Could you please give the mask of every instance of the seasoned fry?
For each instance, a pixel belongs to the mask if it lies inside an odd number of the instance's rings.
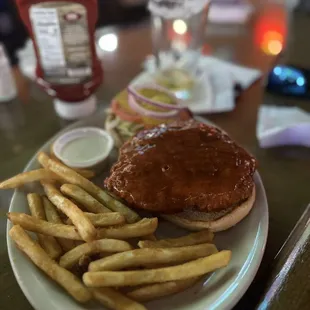
[[[178,247],[194,245],[199,244],[212,242],[214,235],[213,233],[207,230],[202,231],[188,234],[188,235],[181,237],[177,238],[161,239],[163,240],[153,241],[147,240],[141,241],[137,244],[141,248],[157,248],[174,247]]]
[[[128,268],[143,266],[147,266],[150,264],[162,264],[181,263],[210,255],[218,252],[214,244],[202,244],[198,245],[175,248],[150,248],[138,249],[126,252],[116,254],[91,262],[89,266],[89,271],[101,271],[99,270],[115,271]]]
[[[49,201],[47,197],[43,196],[43,203],[46,216],[47,220],[48,221],[52,223],[59,224],[63,224],[63,222],[60,217],[55,206]],[[74,241],[69,239],[63,238],[57,238],[57,240],[65,252],[69,251],[70,250],[75,247],[75,245]]]
[[[61,224],[56,224],[41,220],[35,218],[25,213],[9,212],[7,215],[10,221],[15,225],[19,225],[26,230],[51,236],[70,239],[75,240],[83,240],[79,234],[74,226],[67,225]]]
[[[31,215],[34,217],[42,220],[46,220],[46,217],[44,209],[42,203],[41,196],[38,194],[34,193],[30,193],[28,194],[27,195],[27,200]]]
[[[113,211],[122,213],[125,216],[128,223],[134,223],[140,220],[141,219],[139,215],[121,202],[113,198],[106,192],[98,187],[97,187],[93,189],[92,190],[96,189],[96,193],[92,192],[90,193],[92,194],[100,201],[106,205],[107,207]]]
[[[79,260],[83,255],[90,255],[103,252],[113,253],[118,252],[128,251],[132,249],[131,245],[126,242],[121,240],[107,239],[103,239],[101,240],[97,240],[77,246],[77,247],[66,253],[61,257],[59,262],[60,266],[64,267],[64,268],[68,269],[74,266]]]
[[[84,190],[78,186],[77,185],[69,184],[63,184],[60,189],[62,193],[74,199],[75,200],[87,209],[87,211],[94,213],[100,213],[111,212],[111,210],[107,208]]]
[[[133,290],[126,294],[129,297],[135,300],[140,302],[144,302],[152,300],[171,295],[181,292],[194,285],[198,281],[199,277],[195,277],[187,279],[183,280],[173,281],[163,283],[155,284],[150,284]]]
[[[113,310],[147,310],[144,306],[115,290],[110,288],[101,288],[99,289],[93,289],[92,291],[94,298],[104,305],[106,307]]]
[[[15,225],[10,229],[9,233],[10,237],[14,240],[20,250],[21,250],[30,258],[32,262],[66,290],[73,298],[80,302],[86,302],[91,299],[91,294],[89,291],[81,282],[77,277],[67,270],[59,266],[55,261],[51,259],[43,249],[33,240],[29,236],[19,225]]]
[[[91,220],[92,224],[96,227],[103,227],[121,224],[124,224],[126,220],[125,219],[125,218],[121,213],[115,212],[97,214],[85,212],[84,214]],[[67,224],[71,225],[72,221],[68,218]]]
[[[143,284],[163,282],[173,281],[186,279],[203,275],[225,266],[229,263],[231,256],[231,251],[222,251],[207,257],[202,258],[179,265],[155,269],[132,271],[101,271],[84,273],[83,280],[86,285],[90,287],[103,287],[110,286],[114,287],[139,285]]]
[[[37,156],[37,159],[39,163],[40,163],[42,167],[48,170],[51,170],[49,169],[48,168],[48,162],[50,158],[46,153],[40,151]],[[57,159],[53,161],[58,162],[60,162]]]
[[[96,239],[96,230],[94,226],[84,213],[84,212],[77,207],[73,202],[63,196],[56,188],[53,184],[46,182],[42,182],[43,187],[46,194],[49,199],[54,205],[71,219],[73,224],[77,229],[82,238],[87,242],[91,241]]]
[[[42,247],[52,259],[57,259],[62,254],[62,250],[60,246],[54,237],[50,236],[46,236],[41,234],[37,234],[39,243]],[[27,195],[27,199],[31,215],[37,219],[46,220],[45,212],[43,207],[42,202],[40,195],[33,193],[31,193]]]
[[[98,200],[106,205],[110,210],[121,213],[125,216],[128,223],[134,223],[140,219],[139,215],[119,201],[113,198],[103,190],[87,179],[82,176],[72,169],[58,162],[51,159],[44,153],[40,152],[38,155],[38,160],[42,166],[58,175],[69,183],[74,184],[79,186],[95,197]]]
[[[0,189],[6,189],[17,188],[31,182],[39,181],[44,180],[58,180],[59,178],[57,175],[50,171],[43,169],[36,169],[38,170],[34,170],[21,173],[11,178],[0,183]]]
[[[82,176],[87,179],[91,179],[91,178],[95,177],[95,172],[89,169],[75,168],[72,169],[74,170]]]
[[[156,218],[144,218],[138,222],[131,224],[126,224],[122,226],[119,227],[103,228],[98,229],[98,233],[97,238],[100,239],[105,238],[126,239],[148,235],[154,233],[154,232],[157,228],[158,223],[158,219]]]

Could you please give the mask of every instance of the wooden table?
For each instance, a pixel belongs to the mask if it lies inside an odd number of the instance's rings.
[[[265,255],[257,279],[235,309],[253,309],[260,298],[265,286],[265,272],[310,200],[309,188],[310,180],[310,150],[305,148],[289,147],[269,149],[261,149],[258,145],[256,137],[257,108],[265,101],[270,102],[276,100],[270,96],[265,96],[261,79],[239,96],[235,110],[229,113],[206,116],[220,126],[256,156],[259,162],[259,171],[262,176],[268,196],[270,212],[270,231]],[[45,94],[32,82],[23,77],[16,67],[14,73],[16,77],[19,93],[19,98],[8,104],[0,104],[0,181],[21,171],[30,158],[41,145],[65,125],[55,114],[49,97]],[[286,13],[283,5],[275,5],[267,1],[253,1],[260,4],[247,25],[237,26],[210,25],[206,39],[208,45],[204,49],[217,56],[244,65],[259,68],[266,74],[275,62],[275,57],[265,54],[260,46],[264,38],[264,31],[281,31],[284,36],[286,32]],[[104,82],[97,93],[102,105],[107,105],[112,96],[125,87],[132,78],[141,71],[141,63],[151,51],[150,30],[148,23],[125,29],[116,29],[119,42],[117,50],[113,53],[107,53],[103,58],[105,73]],[[7,191],[0,193],[0,208],[1,212],[0,225],[0,310],[17,309],[27,310],[32,308],[22,293],[14,277],[8,259],[5,238],[6,219],[5,214],[8,209],[11,192]],[[282,104],[297,104],[310,112],[310,104],[285,99]],[[304,59],[310,54],[303,51],[310,47],[309,43],[304,40],[302,46]],[[297,54],[293,49],[292,59]],[[296,286],[302,286],[297,281]]]

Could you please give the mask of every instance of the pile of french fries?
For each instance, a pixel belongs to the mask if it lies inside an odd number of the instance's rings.
[[[219,251],[212,242],[213,234],[208,231],[192,233],[180,238],[157,240],[154,235],[158,225],[158,218],[142,218],[135,212],[104,190],[86,178],[94,176],[90,171],[72,169],[47,154],[40,152],[37,157],[42,168],[20,174],[0,184],[0,189],[20,187],[30,182],[40,182],[45,192],[44,196],[34,193],[28,193],[27,198],[30,214],[11,212],[7,215],[13,226],[9,232],[10,237],[14,240],[18,248],[26,254],[35,265],[61,286],[78,302],[84,303],[94,298],[108,308],[138,310],[147,308],[140,303],[180,292],[193,285],[203,275],[225,266],[230,262],[231,251]],[[25,231],[35,232],[38,237],[35,241]]]

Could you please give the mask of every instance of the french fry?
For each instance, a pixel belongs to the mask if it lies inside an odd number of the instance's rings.
[[[96,239],[96,230],[94,226],[81,209],[80,209],[71,201],[63,196],[56,188],[53,184],[46,182],[41,181],[43,187],[46,194],[49,199],[54,205],[71,219],[73,224],[77,229],[82,238],[87,242],[89,242]]]
[[[91,178],[95,177],[95,172],[89,169],[75,168],[72,169],[74,170],[82,176],[87,179],[91,179]]]
[[[111,210],[107,208],[84,190],[78,186],[73,184],[63,184],[60,189],[62,193],[72,198],[83,206],[90,212],[93,213],[100,213],[111,212]]]
[[[143,266],[147,266],[150,264],[164,264],[181,263],[210,255],[218,252],[214,244],[203,244],[199,245],[175,248],[151,248],[137,249],[130,251],[119,253],[94,261],[89,264],[89,271],[99,271],[104,270],[111,271],[115,271],[128,268]]]
[[[231,251],[222,251],[215,254],[176,266],[145,270],[131,271],[108,271],[86,272],[83,276],[83,280],[86,285],[90,287],[111,287],[132,286],[152,283],[156,283],[181,280],[200,276],[226,266],[229,262],[231,257]]]
[[[113,198],[106,192],[100,188],[96,186],[95,188],[90,188],[90,190],[92,190],[91,194],[95,196],[98,200],[105,204],[108,208],[115,212],[119,212],[123,214],[125,216],[128,223],[134,223],[140,220],[141,219],[139,215],[121,202]],[[96,190],[96,193],[93,191]]]
[[[41,165],[41,166],[47,170],[51,170],[48,168],[48,164],[50,159],[54,161],[55,162],[60,163],[58,159],[52,159],[45,153],[40,151],[37,155],[37,159],[38,161]]]
[[[90,255],[103,252],[113,253],[118,252],[128,251],[132,249],[131,245],[126,242],[121,240],[107,239],[103,239],[101,240],[97,240],[87,243],[78,246],[66,253],[61,257],[59,262],[60,266],[64,267],[64,268],[68,269],[74,266],[79,260],[83,255]]]
[[[144,302],[156,299],[175,294],[181,292],[194,285],[199,279],[199,277],[193,277],[195,278],[183,279],[185,280],[172,281],[163,283],[155,284],[151,284],[147,285],[134,289],[126,294],[126,295],[134,300],[141,302]]]
[[[15,225],[10,229],[9,233],[10,237],[14,240],[20,250],[22,250],[31,260],[35,265],[43,271],[51,278],[61,286],[75,299],[80,302],[86,302],[90,300],[92,296],[88,289],[81,282],[77,277],[67,270],[59,266],[55,261],[51,259],[43,249],[33,240],[29,236],[19,225]]]
[[[62,252],[62,250],[60,246],[54,237],[50,236],[46,236],[41,234],[37,234],[38,239],[39,243],[42,247],[52,259],[56,259],[61,256]],[[37,219],[46,220],[45,212],[43,207],[42,202],[40,195],[33,193],[31,193],[27,195],[27,199],[31,215]]]
[[[26,230],[47,235],[61,238],[65,238],[75,240],[83,240],[79,234],[74,226],[67,225],[61,224],[56,224],[41,220],[40,220],[29,215],[24,213],[10,212],[6,215],[12,223],[16,225],[19,225]]]
[[[138,246],[141,248],[157,248],[176,247],[180,247],[193,245],[212,242],[214,235],[213,233],[207,230],[197,232],[188,234],[188,235],[177,238],[162,239],[162,240],[155,241],[145,240],[139,241]]]
[[[101,288],[99,289],[94,289],[93,288],[92,293],[95,299],[97,300],[106,307],[113,310],[147,310],[143,305],[135,301],[115,290],[110,288]]]
[[[0,189],[6,189],[17,188],[29,183],[37,181],[46,180],[58,180],[59,178],[57,175],[50,171],[43,169],[36,169],[38,170],[34,170],[21,173],[11,178],[0,183]]]
[[[46,220],[46,215],[43,207],[42,200],[40,195],[35,193],[31,193],[27,194],[27,200],[30,212],[33,217],[43,220]]]
[[[115,225],[124,224],[126,220],[125,221],[125,217],[122,214],[117,212],[103,213],[99,214],[98,212],[97,214],[85,212],[84,214],[87,216],[95,227],[103,227]],[[72,220],[68,219],[67,224],[70,225],[72,224]]]
[[[46,216],[47,221],[52,223],[59,224],[63,224],[63,221],[62,221],[60,216],[57,211],[56,207],[49,201],[47,197],[43,196],[43,204]],[[75,245],[74,241],[69,239],[63,238],[57,238],[57,240],[65,252],[69,251],[70,250],[75,247]]]
[[[107,238],[120,239],[127,239],[137,237],[145,236],[154,233],[154,232],[157,228],[158,224],[158,219],[156,218],[144,218],[138,222],[131,224],[126,224],[122,226],[118,227],[102,228],[97,229],[97,239]]]
[[[72,169],[66,166],[59,162],[50,159],[45,153],[41,152],[38,155],[38,160],[43,167],[53,172],[58,175],[69,183],[74,184],[79,186],[93,196],[111,210],[113,211],[122,213],[125,216],[128,223],[134,223],[140,219],[139,215],[119,201],[113,198],[107,193],[103,190],[87,179],[82,176]]]

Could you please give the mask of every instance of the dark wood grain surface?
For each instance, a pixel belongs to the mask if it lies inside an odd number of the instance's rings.
[[[270,273],[268,277],[267,285],[264,296],[262,298],[258,306],[257,310],[263,310],[268,309],[275,310],[290,309],[305,309],[309,308],[310,302],[310,278],[309,274],[310,258],[310,205],[309,205],[294,228],[287,240],[276,257],[270,269]]]
[[[268,283],[266,273],[275,256],[302,214],[310,199],[309,189],[310,179],[310,149],[295,147],[285,147],[269,149],[261,149],[257,143],[256,132],[257,112],[261,104],[297,105],[310,112],[310,103],[288,99],[275,98],[264,93],[261,79],[242,93],[237,100],[236,109],[232,112],[206,116],[225,130],[235,139],[253,153],[259,161],[259,169],[265,185],[269,202],[270,220],[270,231],[265,255],[256,279],[236,309],[254,309],[262,296]],[[309,18],[287,14],[282,4],[274,4],[270,1],[254,1],[257,6],[256,12],[247,24],[238,26],[208,25],[205,50],[218,57],[244,65],[259,68],[266,74],[276,61],[275,57],[267,55],[262,51],[259,43],[261,24],[271,29],[279,27],[285,36],[288,19],[291,26],[288,32],[289,45],[285,55],[288,60],[307,65],[309,61],[310,47],[309,41],[301,35],[310,25]],[[12,102],[0,105],[0,181],[20,172],[39,147],[66,124],[55,115],[51,99],[32,82],[23,77],[17,67],[14,71],[20,96]],[[105,72],[104,82],[97,93],[101,105],[107,105],[110,99],[141,71],[141,65],[146,56],[151,53],[150,29],[147,22],[127,29],[116,29],[119,42],[118,49],[112,54],[106,53],[102,60]],[[18,309],[28,310],[32,308],[22,293],[13,275],[8,259],[5,238],[5,214],[8,209],[11,191],[0,192],[0,310]],[[294,286],[300,291],[303,287],[296,278]],[[294,309],[284,307],[280,309]],[[305,305],[302,309],[308,309]]]

